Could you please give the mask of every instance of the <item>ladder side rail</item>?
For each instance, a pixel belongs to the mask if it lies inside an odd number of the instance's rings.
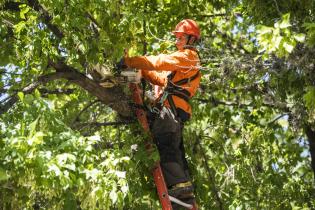
[[[168,194],[168,190],[165,182],[161,167],[159,162],[157,162],[154,167],[152,171],[154,179],[155,185],[156,185],[159,198],[162,208],[162,210],[172,210],[171,202]],[[143,105],[143,102],[141,96],[141,91],[138,85],[134,83],[130,83],[129,85],[130,91],[131,89],[133,99],[135,103],[139,105]],[[145,111],[142,109],[136,109],[136,115],[139,121],[143,128],[146,132],[150,132],[150,130]],[[152,145],[152,142],[147,141],[146,144],[147,150],[150,151],[150,145]]]

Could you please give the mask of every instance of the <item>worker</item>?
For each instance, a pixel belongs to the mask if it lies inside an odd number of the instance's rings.
[[[140,69],[144,79],[155,85],[162,87],[162,91],[156,101],[154,109],[154,119],[151,120],[150,127],[155,142],[159,151],[160,157],[160,163],[169,192],[169,194],[187,203],[194,203],[193,186],[190,179],[188,168],[183,142],[183,131],[184,123],[190,119],[192,114],[192,110],[188,100],[195,95],[200,82],[201,74],[198,68],[200,64],[199,56],[195,46],[196,42],[200,39],[200,30],[196,22],[190,19],[184,19],[177,24],[173,33],[176,38],[175,44],[177,48],[176,52],[169,54],[161,54],[154,56],[141,56],[129,57],[126,52],[122,62],[130,68]],[[168,76],[161,76],[160,71],[169,71]]]

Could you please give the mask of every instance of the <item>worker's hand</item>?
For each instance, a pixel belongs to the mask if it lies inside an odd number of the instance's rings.
[[[116,69],[120,71],[121,71],[128,68],[129,67],[125,64],[124,57],[123,58],[122,57],[118,63],[116,63]]]
[[[117,70],[122,71],[128,68],[128,67],[125,62],[125,58],[128,58],[129,56],[129,52],[128,54],[129,49],[125,48],[127,49],[124,49],[124,55],[116,65],[116,69],[119,69]]]

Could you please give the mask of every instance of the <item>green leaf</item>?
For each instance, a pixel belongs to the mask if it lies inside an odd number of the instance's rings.
[[[0,181],[4,181],[8,179],[9,178],[6,173],[6,171],[2,168],[0,166]]]
[[[315,23],[304,23],[303,26],[304,27],[308,30],[310,30],[315,29]]]
[[[285,42],[283,44],[284,49],[289,53],[291,53],[293,51],[294,47],[294,46],[289,43]]]
[[[305,40],[305,34],[299,33],[301,34],[298,34],[294,35],[294,38],[299,42],[304,42]]]
[[[288,13],[282,16],[282,20],[279,26],[281,29],[291,27],[289,26],[293,26],[290,24],[290,13]]]
[[[61,171],[57,165],[53,164],[52,164],[48,166],[48,172],[54,172],[55,176],[60,176],[62,174]]]
[[[35,89],[34,94],[35,92],[35,97],[38,98],[42,97],[41,96],[41,94],[38,89]]]
[[[19,23],[14,26],[15,30],[16,33],[20,33],[26,26],[26,25],[25,21],[20,21]]]
[[[59,166],[64,166],[67,162],[71,162],[70,163],[76,160],[76,157],[74,155],[67,153],[62,153],[64,154],[60,154],[56,156],[57,162]],[[67,166],[73,168],[73,166],[69,165],[71,166]]]
[[[259,28],[257,31],[258,34],[262,35],[270,33],[274,30],[273,29],[272,27],[269,27],[261,25],[257,28]]]
[[[126,172],[124,171],[115,171],[115,173],[118,178],[125,179],[126,177]]]
[[[34,135],[30,138],[27,140],[28,145],[32,146],[33,145],[37,145],[42,143],[43,142],[43,138],[45,135],[44,133],[40,131],[40,132],[35,133],[35,135]]]
[[[245,43],[244,48],[247,52],[252,53],[254,48],[255,47],[251,44],[246,44]]]
[[[36,131],[36,127],[38,123],[40,117],[39,115],[36,119],[36,120],[29,124],[28,129],[29,127],[29,137],[31,137],[35,135]]]
[[[75,197],[73,193],[69,192],[68,191],[65,197],[65,200],[63,208],[63,210],[73,210],[77,209],[77,205]]]
[[[24,101],[26,104],[33,105],[34,100],[34,96],[31,94],[26,94],[24,98]]]
[[[211,177],[215,179],[215,184],[219,186],[225,209],[291,209],[290,201],[298,209],[315,209],[312,192],[314,180],[310,166],[309,149],[303,128],[304,123],[315,124],[314,92],[312,87],[305,89],[305,84],[312,86],[313,57],[311,43],[315,44],[315,23],[301,24],[306,21],[311,22],[314,10],[309,3],[313,0],[277,2],[257,1],[172,1],[168,0],[146,1],[108,1],[104,0],[88,1],[53,1],[43,0],[39,2],[50,17],[49,22],[62,31],[62,39],[57,38],[39,11],[35,11],[22,0],[11,0],[21,6],[18,12],[0,11],[0,64],[0,71],[2,95],[14,94],[44,75],[56,72],[51,64],[59,61],[86,75],[85,64],[99,63],[111,69],[115,60],[122,56],[124,47],[131,47],[134,55],[139,56],[146,45],[148,56],[166,50],[175,51],[174,36],[170,33],[181,18],[189,18],[186,14],[197,14],[205,18],[197,18],[202,32],[202,41],[198,43],[203,68],[200,89],[192,99],[192,119],[185,124],[183,140],[186,148],[186,155],[198,196],[200,209],[218,209],[212,187]],[[33,209],[34,198],[41,209],[153,209],[161,209],[153,184],[153,178],[150,170],[159,159],[159,152],[148,154],[142,141],[149,138],[149,134],[143,134],[139,125],[121,126],[84,126],[85,122],[120,120],[120,113],[116,112],[116,106],[107,106],[111,102],[94,104],[95,94],[83,89],[90,89],[70,79],[40,83],[43,89],[77,89],[72,95],[54,94],[42,99],[37,89],[30,94],[16,95],[17,103],[0,116],[0,165],[6,172],[1,172],[3,179],[1,189],[0,207],[12,206],[16,209]],[[128,85],[119,85],[112,94],[117,95],[117,101],[128,92]],[[281,11],[291,11],[291,20],[288,14],[278,21],[276,2]],[[298,53],[287,56],[304,39],[308,46],[301,47]],[[281,117],[283,113],[279,107],[290,108],[289,116]],[[2,70],[7,63],[13,66],[12,71],[6,72]],[[243,45],[247,53],[240,52],[239,47]],[[292,118],[295,126],[287,126]],[[137,149],[130,149],[133,144],[139,145]],[[25,197],[30,190],[34,196]],[[21,17],[27,19],[21,23]]]
[[[73,171],[77,170],[76,169],[76,165],[73,163],[69,164],[64,164],[63,167]]]
[[[22,92],[18,92],[18,94],[17,94],[21,102],[23,102],[24,98],[24,93]]]
[[[277,36],[276,38],[275,36],[275,40],[276,41],[272,42],[272,46],[273,44],[275,48],[278,49],[283,38],[282,36]]]
[[[20,17],[21,19],[25,19],[25,14],[31,9],[27,6],[24,6],[24,4],[20,11]]]
[[[89,140],[91,144],[93,144],[97,142],[101,141],[101,137],[99,135],[95,135],[93,136],[89,136],[88,139]]]
[[[310,86],[305,89],[308,91],[304,94],[303,99],[307,108],[310,110],[313,110],[315,107],[315,87],[311,86]]]
[[[91,180],[96,180],[98,176],[100,176],[102,173],[103,172],[99,170],[94,168],[95,169],[89,170],[90,169],[86,169],[82,172],[86,174],[86,179],[90,179],[91,177]]]
[[[113,204],[115,204],[118,198],[118,197],[117,193],[115,189],[114,189],[110,192],[109,196],[112,201]]]

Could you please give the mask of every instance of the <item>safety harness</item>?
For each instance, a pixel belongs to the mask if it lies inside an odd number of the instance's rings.
[[[165,100],[167,100],[170,105],[172,111],[175,116],[178,116],[177,110],[172,96],[176,96],[183,99],[184,100],[188,103],[191,96],[190,92],[181,86],[188,84],[198,78],[200,72],[198,69],[197,73],[192,76],[191,77],[182,79],[176,82],[172,81],[175,76],[176,72],[177,71],[175,71],[168,75],[168,81],[163,93],[158,103],[161,106],[163,106]]]

